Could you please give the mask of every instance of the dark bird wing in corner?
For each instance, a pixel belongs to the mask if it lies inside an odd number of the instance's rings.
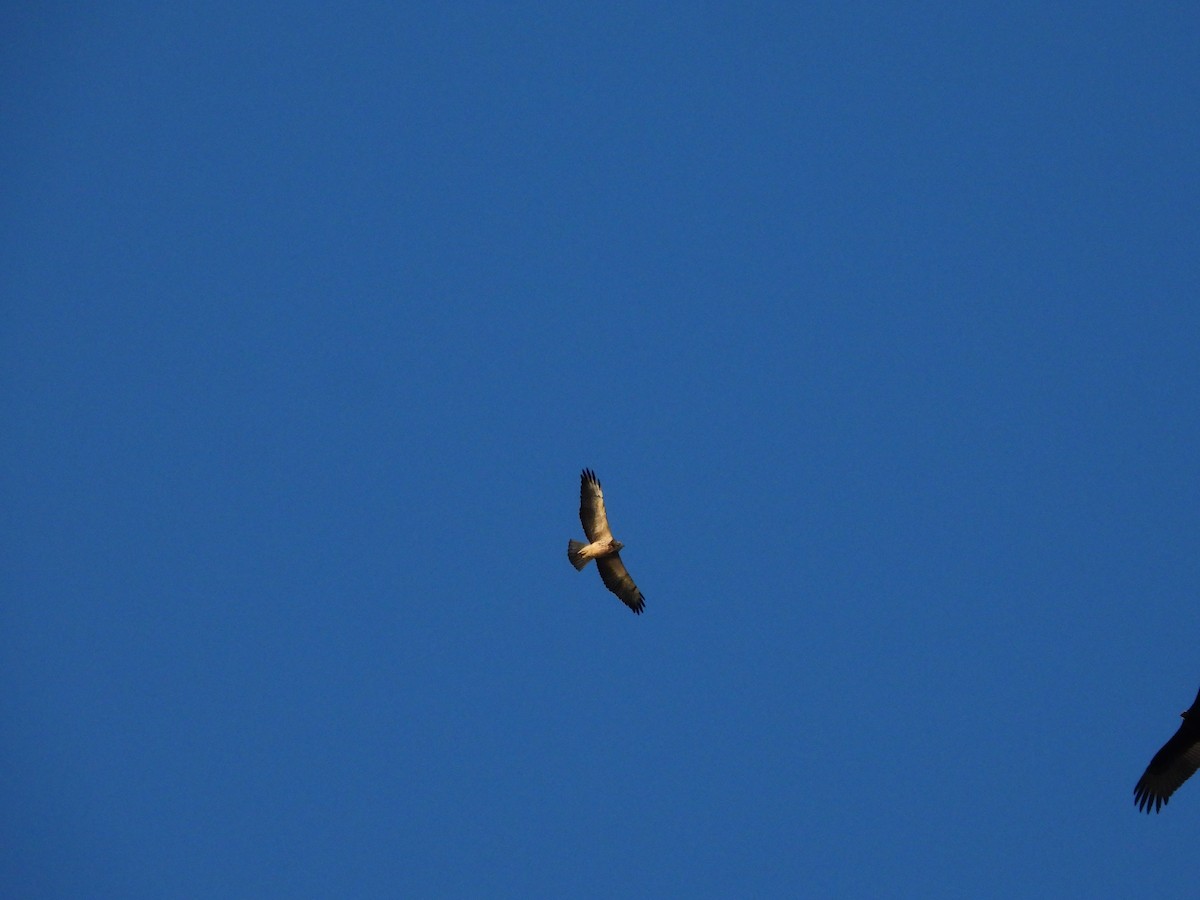
[[[1134,798],[1139,810],[1158,812],[1168,801],[1172,794],[1200,768],[1200,692],[1192,706],[1182,714],[1184,721],[1176,733],[1155,755],[1134,789]]]

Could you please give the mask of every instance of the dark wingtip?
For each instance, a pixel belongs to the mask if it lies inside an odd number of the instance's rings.
[[[1152,812],[1157,813],[1169,802],[1169,797],[1164,797],[1154,794],[1140,784],[1135,787],[1134,794],[1135,804],[1140,812],[1144,812],[1148,814]]]

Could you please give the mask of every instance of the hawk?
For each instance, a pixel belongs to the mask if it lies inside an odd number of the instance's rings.
[[[571,539],[568,544],[568,558],[576,570],[581,570],[594,558],[604,584],[636,614],[642,614],[645,605],[643,596],[620,559],[619,552],[624,545],[613,538],[606,513],[601,486],[595,474],[589,469],[584,469],[581,474],[580,507],[580,517],[588,544]]]
[[[1167,804],[1170,797],[1200,766],[1200,692],[1191,707],[1180,714],[1184,721],[1176,733],[1155,755],[1134,789],[1134,798],[1139,810],[1158,812],[1162,806]]]

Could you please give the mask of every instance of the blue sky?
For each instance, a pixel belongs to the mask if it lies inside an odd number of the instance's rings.
[[[768,896],[1193,897],[1200,784],[1186,784],[1159,816],[1137,814],[1131,788],[1199,686],[1200,240],[1200,16],[1185,4],[848,4],[111,5],[99,11],[54,4],[3,12],[0,262],[4,422],[0,442],[5,600],[0,615],[0,871],[21,897]],[[567,558],[583,466],[596,469],[647,612],[637,618]]]

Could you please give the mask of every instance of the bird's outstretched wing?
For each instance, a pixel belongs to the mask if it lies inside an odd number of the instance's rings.
[[[1200,692],[1196,700],[1185,714],[1183,723],[1178,730],[1155,755],[1134,789],[1135,802],[1140,810],[1157,812],[1166,804],[1173,793],[1200,768]]]
[[[590,542],[611,540],[612,536],[606,513],[601,486],[593,471],[585,468],[581,475],[580,519],[586,536]]]
[[[620,558],[619,553],[615,553],[610,555],[598,558],[596,562],[602,579],[607,588],[626,604],[636,614],[642,614],[645,604],[643,595],[636,585]]]

